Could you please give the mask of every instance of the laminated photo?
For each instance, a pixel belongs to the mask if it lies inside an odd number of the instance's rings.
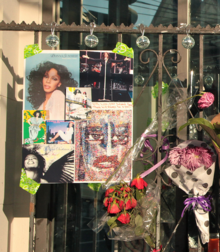
[[[66,120],[76,120],[87,119],[91,119],[91,93],[91,88],[75,88],[67,87],[66,90]]]
[[[30,145],[23,145],[22,152],[22,166],[28,178],[32,179],[37,182],[42,184],[47,183],[73,183],[74,179],[74,144],[51,144],[53,145],[45,144],[44,145],[38,144],[34,145]]]
[[[117,103],[113,103],[115,107],[111,109],[111,103],[97,103],[96,110],[92,110],[91,116],[91,120],[83,120],[75,122],[75,182],[104,182],[115,170],[119,165],[126,153],[132,145],[132,105],[124,102],[121,109],[117,108]],[[126,181],[130,181],[131,177],[132,163],[131,161],[127,168],[127,176],[123,179]],[[100,109],[97,108],[100,104]]]
[[[45,134],[46,136],[46,124],[45,120],[48,112],[47,111],[39,110],[26,110],[24,111],[23,112],[23,144],[44,144],[46,140]]]
[[[80,87],[92,87],[92,102],[131,102],[133,95],[133,59],[117,54],[116,54],[111,51],[80,51]]]
[[[48,110],[48,115],[47,120],[65,120],[65,99],[66,87],[78,87],[79,83],[79,51],[67,51],[64,50],[60,51],[44,51],[40,53],[29,58],[25,59],[25,74],[24,103],[23,110]]]
[[[46,140],[47,144],[73,144],[74,142],[74,121],[65,121],[53,120],[55,121],[48,120],[46,123],[46,127],[47,129],[46,134],[47,138]]]

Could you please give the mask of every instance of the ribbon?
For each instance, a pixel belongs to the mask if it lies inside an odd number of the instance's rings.
[[[151,251],[153,252],[160,252],[162,248],[162,245],[160,245],[160,248],[156,250],[156,248]]]
[[[188,209],[192,204],[192,209],[193,209],[199,204],[203,209],[203,210],[207,212],[212,210],[211,203],[211,196],[209,195],[208,197],[202,196],[195,197],[189,198],[187,198],[184,202],[185,206],[182,212],[181,217],[183,217],[186,209]]]
[[[141,174],[140,177],[143,178],[148,175],[159,167],[167,160],[168,156],[169,142],[167,138],[163,137],[162,136],[163,142],[163,143],[161,147],[161,151],[166,151],[166,155],[165,156],[162,160],[152,167],[146,171]],[[144,147],[143,152],[145,152],[148,147],[152,153],[154,150],[152,146],[151,146],[149,141],[147,138],[144,143]],[[148,135],[142,134],[142,137],[146,138],[150,137],[154,137],[158,136],[156,134]],[[156,158],[153,154],[154,158],[154,163],[156,163]],[[143,157],[143,156],[142,152],[140,156]]]

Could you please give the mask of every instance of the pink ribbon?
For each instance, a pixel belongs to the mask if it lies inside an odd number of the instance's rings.
[[[148,175],[159,167],[167,160],[168,156],[169,142],[167,138],[163,137],[162,136],[163,141],[163,145],[161,147],[161,151],[166,151],[166,155],[165,156],[162,160],[152,167],[146,171],[141,174],[140,177],[143,178]],[[152,153],[154,150],[152,146],[151,146],[149,141],[147,138],[145,141],[145,145],[144,150],[145,152],[147,147],[148,147]],[[155,137],[157,136],[156,134],[148,135],[142,134],[142,137],[146,138],[151,137]],[[156,162],[156,158],[154,157],[155,162]],[[143,155],[142,153],[142,155],[141,158]]]

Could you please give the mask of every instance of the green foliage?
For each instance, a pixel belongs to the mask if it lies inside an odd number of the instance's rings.
[[[88,187],[94,191],[97,191],[98,192],[102,184],[100,183],[88,183]]]
[[[155,85],[154,84],[153,88],[151,92],[154,98],[157,98],[158,96],[158,84],[159,86],[158,82],[158,80]],[[167,93],[169,86],[167,83],[162,82],[162,95]]]
[[[220,147],[220,140],[219,135],[220,133],[219,126],[218,124],[213,126],[209,121],[203,118],[192,118],[188,120],[188,122],[183,125],[179,128],[179,132],[180,131],[187,126],[191,125],[192,124],[197,124],[201,126],[203,130],[205,130],[211,138],[215,144],[219,147]]]

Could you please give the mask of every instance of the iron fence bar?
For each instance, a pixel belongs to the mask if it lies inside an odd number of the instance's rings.
[[[37,24],[33,21],[31,24],[27,24],[23,21],[22,23],[16,23],[13,21],[10,23],[6,23],[3,19],[0,23],[0,30],[9,31],[39,31],[50,32],[52,26],[56,23],[49,24],[44,22],[41,24]],[[94,28],[94,33],[109,33],[118,34],[122,33],[129,34],[140,34],[140,30],[136,26],[132,24],[130,26],[126,26],[122,23],[119,27],[114,24],[107,26],[104,23]],[[182,29],[178,27],[173,27],[171,23],[169,26],[160,25],[156,27],[152,25],[148,26],[143,26],[146,34],[152,33],[157,34],[187,34],[186,29]],[[64,23],[56,24],[56,32],[83,32],[90,33],[90,26],[85,24],[77,25],[73,22],[70,26]],[[191,27],[189,33],[192,34],[206,35],[210,34],[220,34],[220,27],[218,24],[214,27],[207,25],[206,27],[202,27],[199,25],[196,27]]]
[[[159,41],[158,66],[158,101],[157,99],[158,105],[157,103],[158,111],[158,141],[160,141],[162,137],[162,81],[163,61],[163,34],[160,34],[159,37]],[[160,225],[161,219],[160,221],[161,213],[161,205],[159,205],[158,210],[157,218],[156,223],[156,249],[159,249],[160,247]],[[157,170],[157,185],[159,189],[159,201],[160,203],[160,199],[161,195],[160,196],[161,188],[161,179],[160,175],[161,171],[161,167],[160,166]],[[161,153],[158,147],[157,156],[157,162],[160,162],[161,158]]]

